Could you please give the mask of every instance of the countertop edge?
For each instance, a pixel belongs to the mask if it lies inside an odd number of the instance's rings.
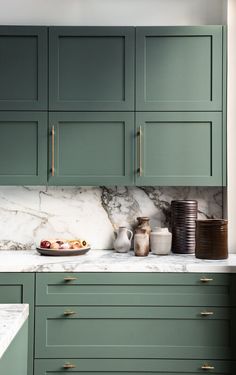
[[[1,331],[0,332],[0,360],[8,348],[26,321],[29,315],[29,304],[0,304],[0,322],[1,320],[0,327]],[[11,313],[15,315],[10,318],[9,316]]]

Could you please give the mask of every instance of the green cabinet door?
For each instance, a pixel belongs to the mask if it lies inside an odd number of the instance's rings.
[[[0,26],[0,110],[47,110],[47,27],[9,26]]]
[[[138,27],[136,30],[136,109],[140,111],[197,111],[195,110],[210,111],[221,110],[222,106],[222,26],[201,26],[193,27],[185,26],[183,27]]]
[[[34,328],[34,273],[0,273],[0,303],[4,304],[25,303],[29,304],[28,342],[28,375],[33,375],[33,358]]]
[[[147,113],[143,112],[136,115],[136,139],[137,143],[136,152],[136,185],[179,186],[221,186],[223,183],[222,130],[223,132],[222,115],[220,112],[197,112],[193,113],[183,112],[151,112]]]
[[[49,27],[49,101],[51,110],[70,110],[74,111],[107,110],[134,110],[134,44],[135,29],[131,27]]]
[[[233,362],[213,360],[215,361],[197,360],[186,360],[181,359],[177,360],[153,359],[82,359],[65,358],[63,359],[35,359],[35,375],[66,375],[69,371],[75,375],[122,375],[156,375],[197,375],[207,373],[221,375],[234,374],[235,365]],[[212,370],[203,370],[206,363],[207,365],[215,368]],[[72,365],[71,369],[67,369],[68,365]]]
[[[20,185],[27,184],[32,185],[39,184],[45,184],[47,180],[47,114],[42,112],[8,112],[2,111],[0,114],[0,185]]]
[[[50,154],[49,167],[50,171],[49,184],[54,185],[114,185],[118,184],[123,185],[128,185],[133,184],[133,178],[134,174],[133,165],[133,153],[134,121],[134,113],[114,112],[96,112],[92,113],[84,112],[55,112],[49,114],[50,126]],[[51,135],[54,130],[55,136]]]
[[[201,314],[206,310],[201,307],[151,307],[141,306],[125,307],[71,306],[50,307],[37,307],[35,313],[36,326],[35,335],[35,358],[61,358],[65,357],[78,358],[173,358],[200,359],[204,358],[215,359],[231,359],[230,334],[231,326],[227,309],[209,308],[213,315],[207,318]]]

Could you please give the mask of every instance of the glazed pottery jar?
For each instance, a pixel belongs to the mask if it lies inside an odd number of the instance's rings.
[[[142,233],[146,232],[149,236],[151,232],[151,228],[149,223],[150,219],[147,217],[137,217],[138,224],[137,225],[135,229],[135,234],[138,233]]]
[[[169,254],[171,250],[171,246],[172,236],[170,232],[169,233],[168,228],[165,228],[155,227],[152,231],[150,235],[150,242],[151,252],[154,254],[161,255],[165,255]]]
[[[223,219],[208,219],[204,220],[196,220],[196,242],[195,257],[202,259],[210,259],[215,260],[226,259],[228,256],[228,235],[227,237],[228,231],[228,221]]]
[[[143,231],[140,229],[139,233],[136,233],[134,236],[134,250],[135,256],[147,256],[149,253],[149,235],[143,228]]]
[[[119,227],[118,230],[118,232],[115,232],[115,238],[116,236],[113,246],[114,244],[114,248],[117,252],[124,253],[129,251],[131,246],[131,241],[133,236],[133,232],[127,228],[125,227]]]

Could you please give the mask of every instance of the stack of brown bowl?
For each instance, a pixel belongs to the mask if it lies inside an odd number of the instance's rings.
[[[196,220],[196,250],[195,254],[197,258],[206,259],[212,259],[216,260],[225,259],[228,257],[227,236],[227,224],[228,224],[227,220],[219,219],[209,219],[207,220]]]
[[[195,228],[197,216],[197,210],[198,206],[197,201],[193,200],[175,200],[171,202],[171,213],[172,235],[172,253],[187,254],[194,253],[195,249]]]

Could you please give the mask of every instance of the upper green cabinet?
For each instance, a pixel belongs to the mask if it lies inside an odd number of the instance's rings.
[[[56,185],[108,185],[113,184],[128,185],[133,184],[134,180],[133,167],[134,160],[133,149],[134,127],[134,117],[133,113],[125,112],[51,112],[49,116],[50,122],[50,156],[49,167],[50,171],[49,184]]]
[[[134,110],[134,46],[135,29],[131,27],[49,27],[49,105],[51,110],[93,111],[100,110],[104,111],[111,110],[117,111],[122,110]]]
[[[47,110],[47,27],[0,26],[0,110]]]
[[[144,112],[136,114],[136,137],[137,141],[136,156],[136,185],[145,185],[172,186],[174,185],[189,186],[193,185],[219,186],[223,185],[222,150],[222,114],[219,112],[158,112]]]
[[[222,26],[199,26],[193,27],[188,26],[184,27],[138,27],[136,30],[136,110],[141,111],[216,111],[222,109]]]
[[[47,114],[42,112],[13,112],[15,111],[8,112],[2,111],[0,114],[0,184],[3,185],[45,184],[47,181]]]

